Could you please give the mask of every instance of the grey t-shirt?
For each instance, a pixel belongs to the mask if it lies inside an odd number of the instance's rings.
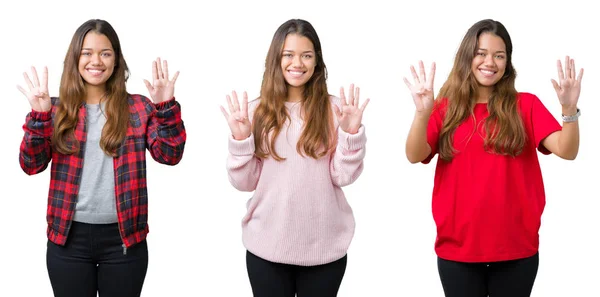
[[[105,103],[100,104],[86,104],[87,139],[85,145],[82,175],[74,217],[74,221],[93,224],[103,224],[114,223],[118,222],[116,208],[113,157],[105,154],[100,147],[100,140],[103,127],[106,122],[105,109]]]

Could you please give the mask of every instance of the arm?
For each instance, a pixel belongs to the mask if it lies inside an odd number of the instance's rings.
[[[581,69],[578,76],[576,76],[574,61],[567,56],[565,60],[565,69],[564,74],[560,60],[557,63],[559,82],[552,80],[553,85],[562,107],[562,115],[575,115],[577,111],[577,105],[579,97],[581,85],[581,81],[583,74],[583,69]],[[570,160],[574,160],[578,154],[579,144],[579,129],[578,120],[571,122],[564,122],[562,130],[554,132],[547,137],[542,141],[542,145],[552,153],[564,159]]]
[[[21,143],[19,156],[20,166],[26,174],[31,175],[43,172],[47,167],[51,159],[52,150],[51,149],[50,140],[53,129],[51,115],[51,111],[39,112],[33,110],[26,116],[26,123],[22,126],[25,133]]]
[[[229,152],[226,164],[226,167],[230,183],[237,189],[241,191],[254,191],[259,180],[262,168],[262,160],[254,155],[255,150],[254,137],[251,133],[249,137],[243,140],[237,140],[230,136],[229,139]]]
[[[363,170],[363,160],[365,156],[366,148],[365,149],[366,139],[365,130],[364,126],[361,126],[356,134],[351,134],[347,133],[341,129],[338,129],[338,136],[337,147],[330,160],[330,174],[334,185],[341,187],[351,184],[359,177]]]
[[[152,65],[152,70],[153,84],[146,80],[144,82],[151,96],[154,110],[150,112],[146,138],[147,143],[147,147],[153,159],[160,163],[170,165],[175,165],[179,163],[183,155],[186,138],[186,133],[181,116],[180,104],[174,99],[174,86],[180,72],[176,72],[172,79],[169,79],[168,64],[166,60],[162,61],[158,58]]]
[[[416,163],[421,162],[428,158],[432,153],[432,149],[428,142],[428,126],[434,104],[433,84],[435,72],[435,62],[431,67],[430,75],[426,76],[423,63],[421,60],[419,63],[420,71],[418,76],[413,66],[410,67],[414,82],[414,85],[409,82],[407,78],[404,78],[404,82],[410,90],[416,107],[416,112],[407,138],[405,151],[407,159],[412,163]]]
[[[29,77],[27,73],[23,73],[28,90],[20,86],[16,86],[27,98],[31,106],[32,110],[26,117],[26,123],[22,126],[25,133],[20,148],[19,159],[21,167],[26,174],[31,175],[39,173],[46,169],[51,159],[52,153],[50,139],[53,132],[52,111],[53,100],[55,103],[57,98],[52,99],[49,97],[47,84],[48,80],[48,68],[44,67],[41,83],[35,68],[31,67],[33,82]]]
[[[155,109],[150,115],[146,138],[147,143],[147,147],[153,159],[160,163],[170,165],[175,165],[179,163],[182,158],[187,135],[181,116],[180,104],[173,98],[167,101],[156,104],[152,104]]]

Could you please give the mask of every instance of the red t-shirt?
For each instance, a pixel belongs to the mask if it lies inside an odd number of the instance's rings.
[[[499,155],[484,150],[484,120],[488,115],[487,104],[477,104],[474,109],[475,120],[470,117],[457,127],[454,134],[453,146],[457,152],[449,163],[438,158],[435,175],[432,204],[433,215],[437,228],[435,251],[440,258],[463,262],[487,262],[511,260],[533,256],[538,250],[539,239],[538,233],[545,202],[544,186],[536,149],[545,154],[551,154],[541,143],[542,139],[563,128],[535,95],[527,93],[518,93],[518,104],[527,136],[527,141],[522,153],[516,157]],[[428,124],[427,138],[433,153],[422,162],[427,164],[438,151],[438,141],[447,105],[447,100],[441,100],[434,108]]]

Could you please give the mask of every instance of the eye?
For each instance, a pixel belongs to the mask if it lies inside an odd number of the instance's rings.
[[[487,55],[483,52],[478,52],[476,55],[484,57]]]
[[[308,54],[303,56],[305,57],[303,58],[307,58],[308,59],[312,58],[312,55]]]
[[[113,55],[109,52],[105,52],[101,54],[103,55],[101,56],[108,57],[112,56]]]
[[[503,55],[496,55],[496,58],[499,59],[505,59],[505,56]]]
[[[88,56],[92,54],[89,52],[82,52],[81,55],[86,56]]]
[[[290,53],[285,53],[284,52],[283,57],[291,58],[293,55]]]

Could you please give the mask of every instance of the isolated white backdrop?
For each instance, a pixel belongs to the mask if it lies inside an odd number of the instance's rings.
[[[557,77],[556,61],[569,54],[585,72],[580,100],[581,145],[577,160],[569,162],[554,156],[540,156],[547,192],[547,204],[541,228],[540,267],[532,296],[590,296],[596,294],[600,266],[597,212],[600,205],[597,190],[599,157],[595,150],[600,144],[597,135],[600,103],[597,94],[600,64],[597,56],[598,23],[591,2],[503,1],[346,1],[337,3],[321,1],[221,1],[194,3],[190,1],[102,1],[96,2],[31,0],[6,3],[0,12],[2,32],[0,86],[3,96],[1,162],[0,237],[0,296],[52,296],[45,263],[45,217],[50,171],[27,177],[18,166],[18,150],[28,103],[15,86],[23,83],[22,72],[48,65],[50,94],[57,97],[63,59],[75,28],[92,17],[108,20],[118,33],[132,75],[127,86],[130,93],[148,94],[142,80],[151,78],[151,61],[158,56],[169,60],[170,72],[181,71],[175,93],[181,105],[188,138],[182,162],[173,168],[148,161],[149,215],[150,233],[148,238],[150,262],[142,296],[251,296],[241,238],[241,221],[250,193],[237,192],[228,182],[225,167],[228,127],[218,107],[231,90],[247,90],[251,97],[258,96],[268,45],[278,25],[291,18],[304,18],[313,24],[321,38],[331,94],[337,95],[341,86],[357,83],[364,98],[372,98],[364,118],[368,138],[365,170],[356,183],[343,189],[355,213],[357,226],[339,296],[443,296],[433,249],[435,230],[431,212],[431,193],[435,164],[411,165],[405,158],[404,145],[415,107],[401,77],[410,75],[409,66],[422,58],[426,64],[437,61],[436,91],[449,73],[457,47],[468,27],[485,17],[499,20],[507,27],[514,43],[513,62],[518,72],[517,90],[535,93],[558,119],[561,109],[549,79]]]

